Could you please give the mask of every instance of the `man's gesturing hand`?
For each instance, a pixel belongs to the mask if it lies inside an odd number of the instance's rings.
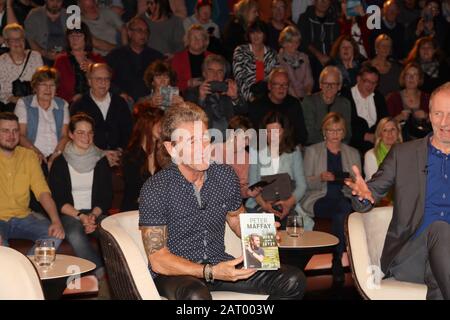
[[[358,167],[354,165],[352,167],[355,177],[354,181],[348,180],[345,181],[346,185],[350,188],[351,188],[353,196],[358,196],[358,198],[361,202],[364,198],[365,199],[369,200],[373,205],[375,201],[370,190],[369,189],[360,172]]]

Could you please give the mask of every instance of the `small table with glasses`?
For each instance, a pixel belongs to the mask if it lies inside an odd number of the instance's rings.
[[[60,299],[67,285],[68,278],[72,276],[78,276],[84,273],[94,270],[97,266],[95,264],[88,260],[73,256],[60,254],[56,254],[56,259],[51,267],[46,267],[38,266],[34,260],[34,256],[27,256],[33,263],[37,271],[42,282],[43,289],[45,298],[48,300],[53,300]]]
[[[316,231],[306,231],[301,235],[297,237],[290,237],[284,229],[279,232],[280,238],[279,247],[281,259],[281,263],[285,263],[295,265],[304,270],[309,261],[314,254],[327,253],[332,252],[332,250],[339,242],[338,238],[328,233]]]

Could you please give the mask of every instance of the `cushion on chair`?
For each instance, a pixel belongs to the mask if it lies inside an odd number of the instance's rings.
[[[142,299],[146,299],[157,300],[161,299],[148,269],[148,261],[142,241],[141,234],[138,228],[138,220],[139,218],[138,211],[128,211],[130,212],[119,213],[104,219],[101,224],[101,227],[112,235],[117,242],[124,255],[133,278],[129,280],[134,281]],[[216,291],[211,293],[214,300],[263,300],[267,299],[268,295],[249,294],[233,292]],[[242,255],[241,241],[226,224],[225,241],[226,252],[236,257]],[[109,275],[111,278],[115,275]]]
[[[380,265],[380,260],[389,224],[392,217],[392,207],[381,207],[372,209],[369,213],[362,213],[354,212],[348,217],[346,234],[347,238],[348,251],[350,259],[353,278],[358,289],[364,298],[378,300],[422,300],[426,298],[427,287],[425,285],[403,282],[398,281],[392,278],[382,280],[384,275],[381,270]]]
[[[44,297],[39,277],[35,268],[31,261],[25,256],[19,252],[9,247],[0,246],[0,300],[43,300]]]

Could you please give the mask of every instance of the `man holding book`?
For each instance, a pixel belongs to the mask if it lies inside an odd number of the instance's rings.
[[[239,215],[244,212],[240,191],[239,180],[230,166],[209,163],[210,141],[207,131],[207,116],[198,106],[189,104],[182,107],[170,107],[162,122],[162,138],[165,148],[172,158],[173,163],[150,178],[143,186],[140,196],[140,216],[139,223],[144,245],[149,261],[149,268],[159,293],[169,299],[191,300],[196,299],[211,299],[211,291],[229,291],[262,294],[268,294],[270,299],[301,299],[304,293],[306,281],[304,274],[297,268],[286,265],[275,271],[258,271],[254,269],[240,269],[244,257],[234,258],[225,252],[224,239],[226,221],[236,234],[240,237]]]

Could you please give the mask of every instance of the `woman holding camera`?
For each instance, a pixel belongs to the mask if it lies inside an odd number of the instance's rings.
[[[299,203],[305,193],[306,187],[302,156],[300,150],[295,144],[291,125],[287,116],[279,112],[269,112],[265,117],[263,121],[263,128],[267,130],[267,138],[266,151],[262,147],[259,151],[257,164],[251,164],[249,170],[249,185],[252,185],[260,181],[262,176],[287,173],[295,186],[288,198],[275,201],[268,200],[263,197],[264,189],[262,194],[258,194],[255,198],[249,198],[246,205],[250,212],[259,211],[273,213],[277,220],[281,222],[282,228],[286,225],[286,217],[290,215],[302,213]],[[279,152],[276,154],[270,154],[273,146]],[[279,148],[271,145],[278,142]],[[305,229],[309,228],[305,223]],[[271,195],[267,195],[272,198]]]
[[[0,60],[0,111],[8,111],[12,112],[19,98],[32,93],[24,91],[31,89],[30,82],[35,70],[43,65],[42,56],[36,51],[25,49],[25,33],[23,27],[16,23],[12,23],[5,26],[2,34],[9,49],[9,52],[1,55]],[[22,90],[23,87],[27,90]]]
[[[339,243],[333,254],[333,264],[332,268],[334,281],[341,282],[345,280],[341,259],[345,248],[344,225],[345,220],[348,214],[352,212],[352,206],[349,198],[351,195],[344,194],[344,180],[351,177],[352,172],[351,167],[355,164],[361,171],[361,164],[359,152],[355,149],[341,142],[346,134],[345,119],[338,113],[334,112],[330,112],[324,118],[321,126],[325,141],[313,145],[306,148],[304,164],[307,186],[307,190],[305,195],[301,202],[301,206],[309,216],[330,219],[332,223],[332,233],[339,238]]]

